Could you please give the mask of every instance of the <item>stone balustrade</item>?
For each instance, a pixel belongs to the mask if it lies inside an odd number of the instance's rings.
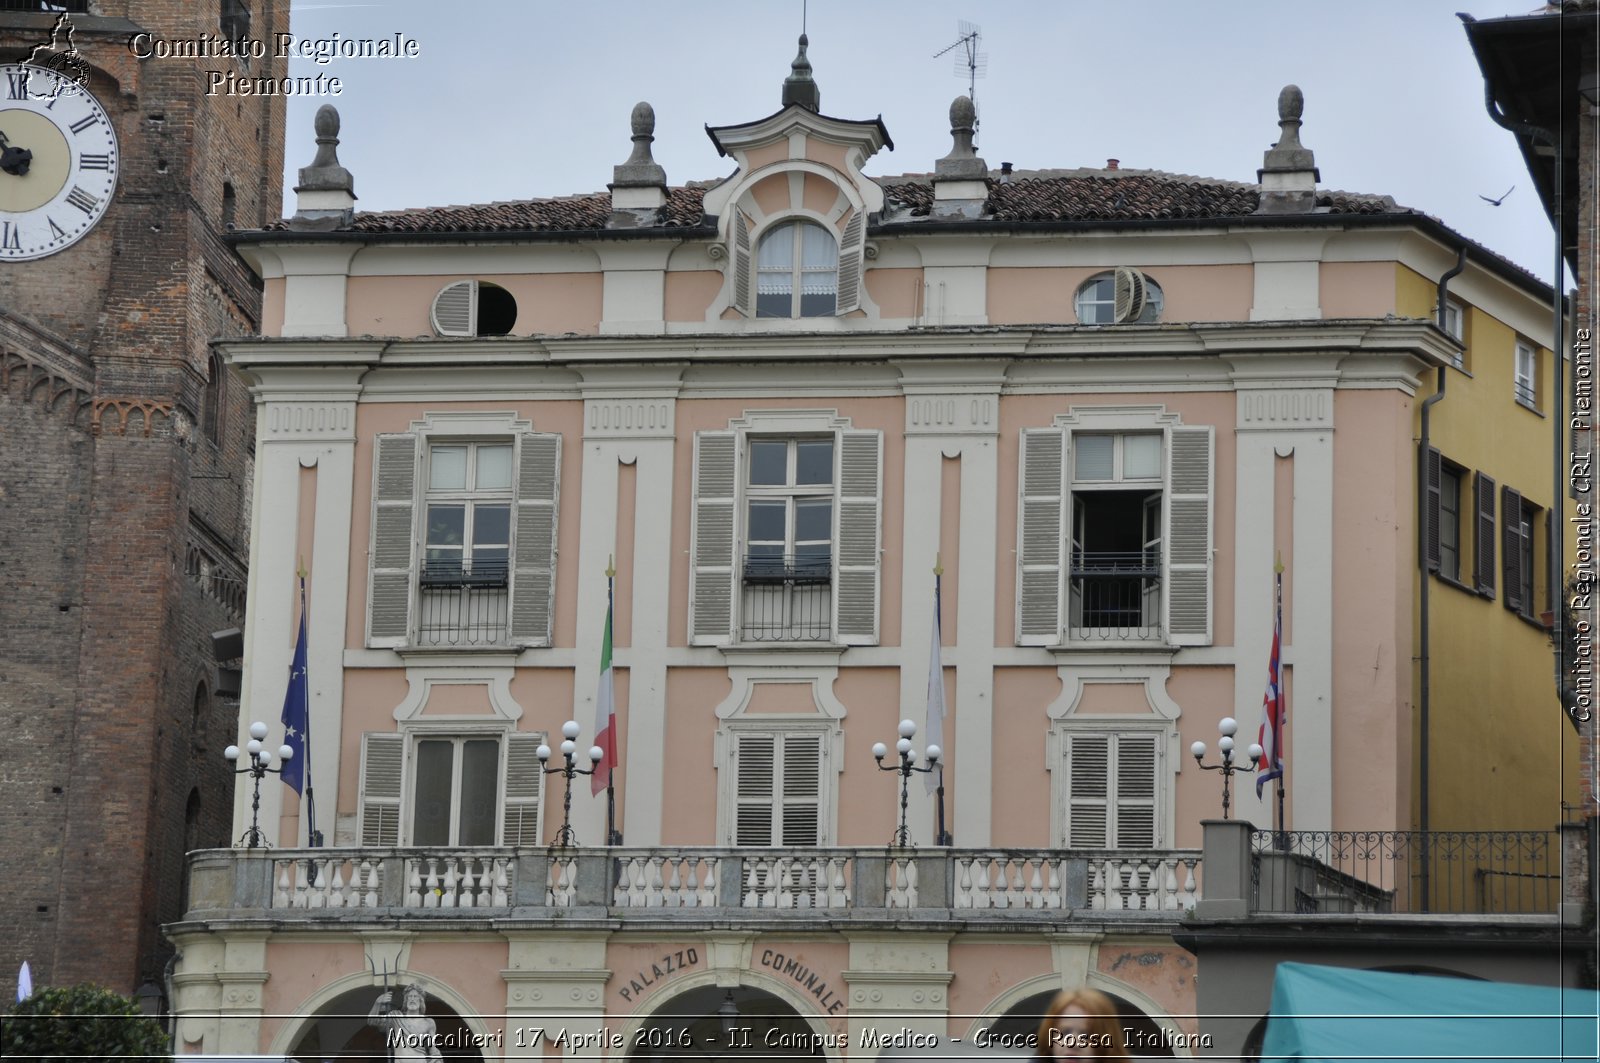
[[[241,849],[191,853],[189,918],[269,917],[295,920],[389,914],[539,918],[540,909],[582,909],[587,916],[682,919],[713,908],[720,918],[762,918],[763,913],[804,912],[853,918],[902,912],[922,917],[981,918],[983,913],[1058,921],[1075,913],[1094,918],[1124,914],[1167,920],[1179,918],[1201,901],[1198,851],[821,848],[793,850],[709,847],[524,849]]]

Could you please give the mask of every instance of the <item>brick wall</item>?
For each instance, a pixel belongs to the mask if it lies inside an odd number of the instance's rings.
[[[75,43],[96,69],[92,88],[117,126],[122,169],[115,199],[99,227],[71,249],[0,273],[0,420],[0,607],[8,636],[0,645],[0,726],[28,753],[0,762],[0,854],[10,873],[0,900],[0,995],[10,996],[19,962],[28,959],[39,984],[95,981],[126,993],[161,974],[168,953],[159,926],[181,914],[185,848],[230,844],[233,778],[220,752],[235,737],[236,705],[211,696],[211,631],[242,624],[253,411],[243,383],[227,378],[217,438],[203,431],[212,339],[256,332],[260,295],[248,272],[222,241],[225,181],[233,187],[235,223],[254,228],[281,216],[283,99],[205,97],[197,67],[233,64],[233,60],[132,60],[122,32],[99,31],[85,18]],[[125,0],[95,5],[97,15],[127,18],[164,37],[187,38],[218,29],[219,0]],[[48,410],[32,365],[53,366],[82,385]],[[37,38],[28,16],[0,16],[0,54],[11,56]],[[288,27],[287,0],[253,3],[252,36],[267,37]],[[250,75],[283,76],[285,63],[271,58],[252,62]]]

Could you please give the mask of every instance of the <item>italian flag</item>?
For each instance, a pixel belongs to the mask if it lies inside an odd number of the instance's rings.
[[[608,603],[601,654],[599,684],[596,698],[595,743],[603,752],[601,760],[595,765],[591,781],[592,795],[597,795],[609,787],[617,761],[616,744],[613,657],[612,587],[608,579]]]

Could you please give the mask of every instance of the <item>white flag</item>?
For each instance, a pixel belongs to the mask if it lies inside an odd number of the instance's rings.
[[[17,984],[17,1001],[20,1003],[32,995],[33,989],[30,967],[27,961],[23,961],[20,967]]]

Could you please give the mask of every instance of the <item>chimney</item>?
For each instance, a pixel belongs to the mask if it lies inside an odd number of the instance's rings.
[[[1320,174],[1314,162],[1314,153],[1300,144],[1299,133],[1304,104],[1303,93],[1296,85],[1287,85],[1280,93],[1278,100],[1280,135],[1278,142],[1264,154],[1263,167],[1257,171],[1261,190],[1257,214],[1287,214],[1310,213],[1315,209],[1316,187]]]
[[[1108,158],[1106,164],[1105,169],[1109,171],[1116,171],[1119,167],[1119,159],[1115,158]]]
[[[296,210],[289,223],[289,229],[300,231],[323,231],[337,229],[347,225],[353,216],[356,199],[351,173],[339,164],[336,152],[340,122],[339,114],[332,105],[324,104],[317,111],[314,120],[317,151],[310,167],[299,168],[299,180],[294,190],[296,194]]]
[[[666,177],[663,168],[653,160],[651,147],[655,122],[654,110],[649,103],[641,101],[631,110],[632,148],[629,158],[622,164],[614,167],[612,183],[608,186],[612,195],[612,214],[607,224],[608,228],[636,228],[658,224],[667,201]]]
[[[948,155],[936,161],[933,179],[935,201],[932,213],[934,217],[979,217],[988,198],[987,166],[983,159],[976,155],[973,143],[976,115],[974,105],[968,96],[958,96],[951,104],[949,114],[953,147]]]

